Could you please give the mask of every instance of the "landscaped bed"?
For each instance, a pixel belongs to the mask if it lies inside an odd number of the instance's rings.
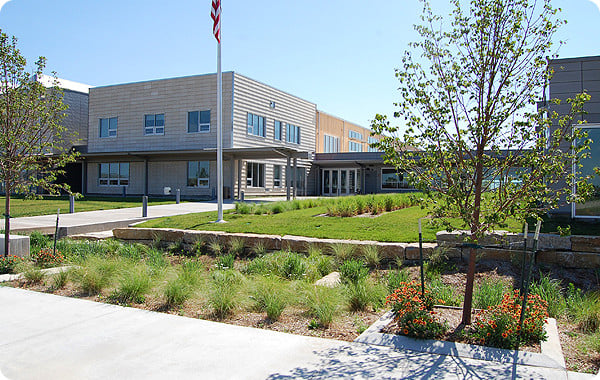
[[[368,248],[359,252],[353,252],[345,245],[335,245],[325,254],[315,248],[305,255],[288,252],[266,252],[258,246],[253,252],[244,251],[242,242],[234,240],[226,247],[210,242],[199,241],[191,252],[182,252],[182,244],[173,244],[166,250],[160,241],[154,242],[155,247],[124,244],[113,240],[98,242],[59,241],[58,249],[64,257],[53,255],[50,241],[34,234],[32,252],[37,264],[18,263],[14,271],[24,272],[24,278],[8,285],[40,291],[198,318],[299,334],[318,336],[352,341],[387,310],[384,298],[404,283],[419,279],[419,267],[409,263],[381,262],[376,250]],[[550,316],[558,318],[558,326],[568,369],[596,373],[600,367],[600,332],[598,328],[600,305],[597,294],[599,287],[598,270],[567,270],[547,267],[535,269],[532,291],[548,301]],[[440,253],[426,264],[426,288],[437,302],[458,306],[462,300],[466,268],[461,261],[447,261]],[[477,269],[474,307],[482,308],[499,303],[502,295],[518,284],[520,269],[509,262],[480,262]],[[315,286],[313,282],[334,270],[341,272],[341,284],[335,287]],[[43,276],[38,268],[63,264],[78,266],[65,272],[50,276]],[[470,336],[454,336],[456,341],[473,342]]]

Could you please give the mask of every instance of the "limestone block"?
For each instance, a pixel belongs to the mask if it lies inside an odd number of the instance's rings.
[[[438,243],[443,246],[457,246],[468,240],[471,231],[457,230],[452,232],[440,231],[436,233],[436,239]],[[479,242],[480,245],[485,246],[503,246],[508,243],[511,234],[507,231],[501,230],[486,233],[486,234]]]
[[[209,231],[189,230],[185,230],[183,237],[183,242],[187,244],[194,244],[197,240],[210,241],[215,240],[219,236],[226,233],[219,231]]]
[[[419,243],[408,243],[405,248],[405,260],[416,260],[420,258],[419,247]],[[423,243],[423,259],[428,258],[436,247],[437,247],[437,243]]]
[[[281,249],[285,250],[289,250],[295,252],[307,252],[309,246],[314,246],[322,250],[325,252],[329,244],[326,240],[299,236],[286,235],[281,238]]]
[[[21,257],[28,257],[30,253],[30,237],[23,235],[10,235],[9,240],[10,245],[8,254]],[[5,254],[5,235],[1,233],[0,238],[0,254],[3,255]]]
[[[577,236],[573,235],[575,236],[571,236],[571,250],[577,252],[591,252],[600,253],[600,236]]]
[[[382,242],[377,242],[376,244],[378,248],[381,258],[386,259],[394,259],[399,258],[403,260],[405,259],[405,248],[407,243]]]
[[[183,238],[183,230],[169,229],[138,228],[115,228],[113,232],[114,237],[123,240],[154,240],[159,239],[163,241],[174,242]]]
[[[277,235],[249,234],[251,233],[229,233],[221,235],[221,242],[224,244],[229,244],[232,239],[241,239],[245,242],[245,246],[248,250],[260,244],[264,245],[267,250],[281,250],[281,236]]]
[[[600,254],[593,252],[556,252],[556,258],[557,264],[569,268],[600,268]]]
[[[486,248],[478,251],[479,258],[483,259],[494,260],[510,261],[513,254],[519,251],[510,250],[502,248],[490,248],[486,247]]]
[[[553,250],[542,250],[537,252],[536,261],[538,263],[548,264],[553,265],[558,263],[558,259],[557,252]],[[520,260],[522,260],[522,251],[519,255]]]

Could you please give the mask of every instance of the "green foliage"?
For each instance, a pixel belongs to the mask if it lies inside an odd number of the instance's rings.
[[[119,277],[117,287],[110,296],[111,299],[117,302],[125,304],[134,303],[142,303],[145,299],[145,295],[151,287],[152,282],[150,277],[144,266],[133,266],[122,272]]]
[[[234,267],[235,256],[231,253],[228,253],[230,254],[218,256],[216,261],[216,265],[218,269],[233,269]]]
[[[366,245],[362,247],[362,252],[364,261],[367,266],[372,269],[376,269],[379,265],[381,261],[381,256],[380,258],[378,247],[375,245]]]
[[[119,262],[113,259],[106,259],[99,257],[92,256],[80,267],[74,270],[73,275],[74,281],[78,283],[83,293],[90,295],[95,295],[101,293],[103,289],[104,289],[111,284],[119,266]]]
[[[273,278],[262,277],[256,280],[254,289],[252,293],[253,300],[255,301],[258,309],[267,313],[267,317],[271,320],[274,321],[278,320],[289,301],[288,300],[287,292],[283,284],[279,281]]]
[[[386,288],[378,284],[374,284],[365,278],[361,278],[355,282],[347,282],[344,288],[344,290],[348,306],[350,311],[363,311],[367,310],[369,306],[372,306],[375,310],[384,303],[386,294]]]
[[[454,288],[448,285],[444,284],[440,278],[437,278],[432,280],[426,284],[426,288],[430,291],[436,303],[449,306],[459,306],[461,302],[461,297],[455,292]]]
[[[50,248],[43,248],[38,251],[32,251],[30,254],[30,259],[34,262],[36,266],[43,268],[55,267],[61,265],[65,259],[59,250],[55,252]]]
[[[15,270],[19,265],[20,264],[24,262],[24,259],[20,257],[13,255],[7,255],[5,256],[0,256],[0,275],[3,274],[7,274],[14,273]]]
[[[368,275],[368,270],[362,261],[352,260],[348,260],[341,265],[339,269],[341,281],[348,284],[356,284],[366,279]]]
[[[165,301],[165,304],[168,308],[179,307],[191,296],[193,291],[191,286],[182,281],[180,277],[176,277],[167,281],[164,286],[162,294]]]
[[[216,256],[221,256],[223,253],[223,247],[221,243],[218,240],[214,240],[209,243],[209,248],[213,255]]]
[[[168,247],[168,251],[174,254],[183,254],[185,250],[184,247],[183,239],[179,239],[176,241],[171,243]]]
[[[331,244],[330,249],[337,262],[341,264],[350,259],[354,256],[354,246],[349,244],[339,243]]]
[[[490,278],[484,277],[474,291],[474,308],[486,309],[493,306],[499,305],[508,288],[505,283]]]
[[[314,327],[321,327],[328,328],[339,312],[339,301],[340,295],[336,290],[331,288],[313,285],[306,289],[304,299],[310,315],[316,318],[318,324],[313,324]]]
[[[325,276],[332,272],[335,268],[334,262],[332,257],[327,255],[323,255],[320,250],[315,248],[311,249],[309,248],[308,266],[307,273],[309,280],[313,282],[324,276]]]
[[[252,249],[252,253],[256,256],[262,256],[268,252],[267,247],[265,243],[261,241],[258,241]]]
[[[229,253],[233,255],[235,256],[233,257],[240,257],[244,256],[245,243],[245,239],[237,237],[235,237],[230,239],[229,244]]]
[[[46,248],[50,243],[51,240],[49,236],[45,235],[44,235],[38,231],[34,231],[29,235],[30,239],[30,251],[33,252],[41,250],[42,248]]]
[[[288,279],[301,279],[305,275],[307,266],[306,265],[304,257],[296,253],[292,252],[286,252],[284,259],[282,263],[279,271],[281,277]]]
[[[585,333],[594,333],[600,331],[600,295],[597,293],[592,293],[584,294],[581,289],[575,288],[571,282],[568,287],[566,300],[568,317],[577,324],[580,330]]]
[[[46,276],[44,272],[38,268],[28,263],[18,265],[18,271],[22,273],[23,278],[27,284],[39,284],[43,281]]]
[[[388,272],[386,279],[387,285],[388,293],[392,293],[402,285],[402,283],[408,283],[410,280],[410,273],[406,270],[396,270]]]
[[[208,303],[213,308],[215,316],[218,318],[224,318],[231,314],[237,305],[237,296],[239,285],[239,279],[233,270],[229,269],[230,270],[216,270],[211,273],[211,279],[208,297]]]
[[[540,279],[531,283],[531,293],[536,294],[548,303],[548,315],[553,318],[558,318],[564,314],[566,309],[566,302],[562,292],[562,285],[560,281],[556,279],[552,279],[547,275],[540,273]]]
[[[62,289],[67,283],[70,277],[71,270],[62,270],[55,274],[51,277],[52,282],[50,287],[52,291],[59,290],[57,289]]]

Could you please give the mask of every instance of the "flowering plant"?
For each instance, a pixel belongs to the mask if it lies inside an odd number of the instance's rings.
[[[472,334],[476,341],[482,344],[502,348],[514,348],[518,342],[529,343],[534,343],[547,339],[546,334],[543,328],[548,316],[547,309],[547,302],[537,295],[528,294],[526,305],[522,331],[520,331],[519,322],[523,297],[520,294],[518,289],[513,292],[505,294],[500,304],[489,308],[478,313],[475,319],[474,328]]]
[[[55,254],[52,249],[48,248],[42,248],[40,251],[31,253],[30,256],[31,260],[38,266],[43,267],[51,267],[61,265],[64,261],[64,256],[57,250]]]
[[[392,309],[395,314],[394,322],[396,323],[398,329],[401,334],[417,338],[426,339],[433,338],[442,335],[447,329],[447,325],[439,322],[436,318],[433,310],[434,300],[432,295],[426,290],[423,294],[419,289],[419,285],[414,281],[409,282],[401,282],[400,287],[386,298],[386,305],[391,305]]]
[[[20,257],[13,255],[8,255],[6,256],[0,255],[0,274],[4,274],[13,273],[14,268],[15,268],[19,263],[24,262],[24,259]]]

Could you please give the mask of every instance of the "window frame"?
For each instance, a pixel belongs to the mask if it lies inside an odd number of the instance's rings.
[[[351,152],[363,152],[363,147],[361,142],[351,141],[349,141],[348,147],[348,151]],[[352,147],[355,146],[360,149],[358,150],[353,150]]]
[[[186,187],[191,188],[196,188],[203,189],[210,188],[210,160],[199,160],[197,161],[187,161],[186,176]],[[207,171],[208,177],[200,177],[201,167],[204,162],[207,167]],[[190,177],[190,165],[196,164],[195,170],[196,174],[194,177]],[[190,185],[190,179],[195,179],[194,185]],[[201,185],[201,181],[206,183],[205,185]]]
[[[353,130],[349,130],[349,138],[361,141],[363,140],[363,136],[362,133]]]
[[[256,162],[246,162],[246,188],[265,188],[265,164]],[[259,181],[256,183],[255,177]],[[257,173],[257,177],[253,176]],[[249,175],[252,174],[252,176]],[[248,182],[251,181],[251,183]]]
[[[286,142],[289,143],[296,144],[300,145],[301,141],[300,136],[300,127],[296,125],[290,123],[286,123]]]
[[[324,134],[324,153],[339,153],[340,149],[340,138],[332,135]],[[329,149],[332,148],[333,146],[333,149]]]
[[[282,124],[284,124],[280,121],[276,120],[274,122],[274,139],[279,141],[283,141],[283,131]]]
[[[98,187],[105,187],[129,186],[130,182],[130,162],[99,162],[98,165]],[[104,177],[102,176],[103,172],[102,167],[107,167],[106,175],[108,176]],[[116,176],[110,175],[113,173],[112,168],[116,167]],[[124,172],[125,172],[124,168],[127,168],[127,176],[123,176]]]
[[[395,168],[387,167],[382,167],[380,172],[381,176],[381,180],[380,187],[381,190],[395,190],[408,188],[408,186],[404,179],[404,177],[406,173],[404,172],[398,172]],[[398,177],[397,186],[395,187],[384,187],[383,174],[383,170],[393,171],[396,176]]]
[[[115,117],[101,118],[99,118],[99,138],[115,138],[117,137],[118,125],[118,118],[116,115]],[[107,130],[106,128],[107,133],[106,136],[103,136],[102,131],[102,124],[103,120],[106,120],[107,124]],[[114,128],[111,128],[112,124],[113,120],[114,122]]]
[[[247,113],[247,117],[246,132],[248,136],[252,136],[264,138],[266,137],[266,117],[262,116],[248,112]],[[256,130],[258,134],[254,133]],[[256,121],[257,125],[254,124]]]
[[[209,109],[207,110],[196,110],[187,112],[187,133],[210,133],[211,127],[211,110]],[[197,115],[197,121],[194,126],[198,130],[190,130],[191,123],[190,122],[190,115],[196,113]],[[208,123],[202,123],[202,114],[208,112]],[[207,127],[207,129],[203,130],[203,127]]]
[[[274,164],[273,167],[273,187],[276,188],[280,188],[282,187],[283,179],[283,166]],[[276,175],[276,169],[278,169],[278,178]]]
[[[146,136],[159,135],[164,135],[165,133],[165,114],[163,113],[159,113],[155,114],[145,114],[144,117],[144,135]],[[153,124],[154,125],[150,126],[147,125],[149,116],[153,116]],[[161,126],[157,126],[157,116],[162,116],[162,124]],[[161,133],[157,132],[157,128],[162,128],[162,132]],[[148,133],[148,129],[152,129],[152,133]]]

